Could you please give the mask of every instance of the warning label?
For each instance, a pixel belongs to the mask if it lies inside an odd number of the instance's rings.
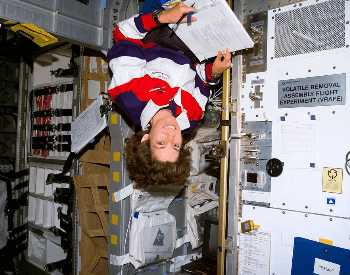
[[[278,83],[278,107],[281,108],[309,107],[318,106],[345,105],[346,101],[346,74],[339,74],[335,75],[320,76],[307,78],[302,78],[290,80],[280,80]]]
[[[329,168],[325,167],[324,169],[323,167],[323,192],[336,193],[342,193],[343,173],[343,169],[339,168]]]

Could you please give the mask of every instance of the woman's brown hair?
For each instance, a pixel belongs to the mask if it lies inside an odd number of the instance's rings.
[[[146,131],[140,131],[134,134],[132,137],[125,140],[126,145],[124,150],[124,154],[127,162],[130,173],[130,177],[136,184],[135,188],[145,188],[150,185],[166,185],[170,184],[177,185],[183,185],[190,171],[190,148],[186,148],[182,145],[177,161],[173,163],[169,162],[159,162],[152,154],[149,140],[141,142],[143,135],[149,133],[149,130]]]

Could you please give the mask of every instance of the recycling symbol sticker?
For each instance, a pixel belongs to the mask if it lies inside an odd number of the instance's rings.
[[[343,169],[339,168],[332,168],[324,167],[323,170],[323,177],[322,182],[323,192],[336,193],[340,194],[341,192],[342,194],[343,174]]]
[[[337,176],[337,170],[335,169],[330,169],[329,171],[328,169],[328,173],[329,179],[330,177],[333,181]]]

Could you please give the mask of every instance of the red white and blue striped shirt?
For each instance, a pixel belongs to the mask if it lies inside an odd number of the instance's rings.
[[[119,23],[114,32],[115,45],[108,52],[109,65],[113,73],[113,77],[108,92],[112,98],[123,110],[136,125],[141,125],[144,130],[159,109],[166,108],[172,110],[183,133],[190,132],[196,127],[198,121],[202,118],[209,95],[209,85],[215,85],[218,81],[211,78],[212,63],[205,63],[193,64],[188,57],[181,52],[164,47],[151,42],[144,44],[141,40],[151,29],[158,26],[154,21],[151,14],[144,14],[135,16]]]

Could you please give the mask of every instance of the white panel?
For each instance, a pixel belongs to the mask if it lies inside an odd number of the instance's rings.
[[[38,167],[37,170],[36,187],[36,194],[44,194],[45,188],[45,169],[43,168]]]
[[[37,203],[36,202],[36,198],[35,198],[31,196],[29,196],[28,209],[28,221],[33,222],[35,221],[36,211],[36,207]]]
[[[48,228],[52,226],[52,213],[53,215],[52,206],[52,202],[50,201],[46,201],[46,199],[43,203],[43,227]]]
[[[48,85],[52,82],[53,78],[53,76],[51,76],[50,70],[52,70],[52,55],[51,53],[47,53],[42,55],[41,55],[39,60],[36,60],[33,65],[33,69],[34,73],[33,74],[33,86],[34,88],[44,86],[45,84]]]
[[[271,10],[268,12],[269,24],[268,24],[268,35],[267,72],[255,73],[246,75],[246,82],[242,89],[243,94],[241,105],[246,121],[272,121],[272,157],[280,159],[285,164],[281,176],[271,179],[271,207],[335,216],[336,217],[350,217],[350,178],[344,168],[346,155],[350,151],[349,137],[350,137],[350,127],[347,121],[350,116],[350,94],[346,91],[346,105],[316,106],[313,107],[278,108],[278,81],[345,74],[347,91],[350,86],[350,66],[344,60],[350,60],[350,47],[279,58],[272,58],[274,56],[274,37],[280,34],[274,32],[274,16],[279,13],[299,8],[300,6],[293,4],[274,11]],[[323,168],[343,168],[342,194],[322,192]],[[260,83],[260,92],[263,93],[263,100],[261,101],[261,108],[254,108],[254,102],[249,97],[250,92],[254,92],[254,87]],[[347,46],[350,41],[350,29],[349,24],[345,24],[345,21],[350,17],[350,6],[348,1],[345,1],[346,20],[344,20]],[[293,139],[286,138],[286,132],[289,126],[290,133],[294,131],[294,151],[287,152],[283,150],[283,146],[293,141]],[[309,6],[326,1],[305,1],[301,3],[301,7]],[[336,203],[335,205],[326,204],[328,198],[335,199]],[[302,146],[301,137],[308,141],[308,146]],[[311,120],[311,116],[314,116],[315,120]],[[281,121],[282,116],[286,121]]]
[[[42,226],[43,224],[44,205],[44,201],[39,198],[36,198],[36,206],[35,221],[35,225],[39,225]]]
[[[36,180],[37,174],[36,176],[37,168],[35,167],[30,167],[29,184],[29,192],[31,193],[35,193],[36,189]]]
[[[245,205],[243,209],[241,221],[253,220],[255,225],[259,225],[261,232],[267,231],[271,233],[271,261],[270,274],[287,275],[291,274],[292,259],[293,253],[293,241],[294,237],[300,237],[312,240],[317,242],[321,238],[333,241],[335,246],[347,249],[350,249],[350,233],[349,220],[347,219],[318,215],[308,214],[300,212],[290,211],[279,209],[271,209],[264,207]]]
[[[53,173],[53,170],[51,169],[45,169],[44,181],[45,185],[45,189],[44,196],[51,197],[53,197],[53,188],[52,184],[46,184],[46,180],[49,174]]]

